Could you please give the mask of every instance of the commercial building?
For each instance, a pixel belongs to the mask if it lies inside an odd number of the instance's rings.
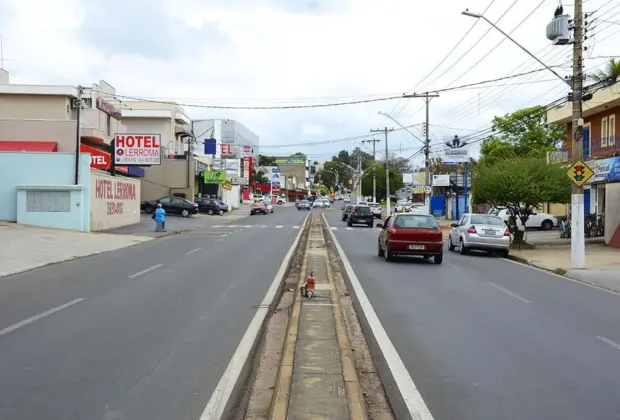
[[[123,101],[120,105],[122,122],[126,127],[127,133],[160,134],[162,147],[161,164],[144,168],[144,176],[141,190],[142,200],[149,200],[171,195],[192,199],[195,194],[195,180],[197,164],[192,155],[187,153],[185,145],[192,142],[194,136],[191,127],[191,120],[184,110],[178,105],[170,103],[145,101]]]
[[[308,189],[312,181],[312,176],[311,172],[312,166],[312,160],[308,159],[305,155],[293,155],[295,156],[279,157],[275,157],[275,163],[280,169],[281,177],[287,180],[287,185],[289,185],[291,190],[304,191]]]
[[[250,200],[249,180],[255,168],[259,153],[259,136],[254,133],[243,124],[237,121],[228,119],[205,119],[192,121],[192,128],[195,135],[195,141],[189,146],[198,161],[215,170],[219,170],[226,173],[227,178],[231,180],[231,189],[226,189],[218,184],[205,184],[202,177],[200,183],[196,186],[198,191],[203,194],[220,194],[223,200],[234,207],[237,207],[241,199]]]
[[[620,81],[610,86],[597,90],[591,99],[584,103],[583,117],[584,121],[583,137],[580,143],[583,151],[584,162],[593,170],[595,174],[584,187],[584,196],[585,214],[605,215],[605,242],[611,246],[620,247],[620,135],[619,131],[620,125],[616,122],[620,115]],[[572,160],[572,102],[567,102],[547,112],[547,122],[566,125],[568,140],[564,148],[548,153],[549,163],[566,164]]]

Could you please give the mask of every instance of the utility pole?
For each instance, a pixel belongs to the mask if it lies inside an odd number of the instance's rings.
[[[385,137],[385,170],[386,192],[386,214],[389,216],[391,213],[390,194],[389,171],[389,162],[388,139],[388,134],[390,131],[394,131],[394,128],[389,128],[385,127],[381,130],[369,130],[373,133],[379,132],[383,132]]]
[[[423,98],[425,102],[426,115],[425,124],[425,140],[424,144],[425,164],[425,186],[431,186],[430,161],[430,131],[429,122],[430,118],[429,107],[431,99],[440,96],[437,94],[431,94],[427,92],[423,94],[418,94],[414,93],[412,97],[419,98]],[[430,213],[430,197],[432,194],[432,186],[430,195],[425,195],[425,203],[426,211]]]
[[[376,143],[380,141],[381,140],[375,139],[371,139],[373,140],[363,140],[362,143],[372,143],[373,151],[373,175],[372,173],[373,179],[373,202],[375,203],[377,202],[376,191]]]
[[[74,177],[74,184],[79,186],[80,164],[80,159],[81,137],[81,112],[83,104],[82,101],[82,95],[84,91],[83,86],[78,86],[77,88],[76,111],[76,141]]]
[[[583,0],[574,0],[574,12],[573,23],[574,27],[573,52],[573,70],[572,81],[573,93],[572,116],[572,153],[571,160],[573,164],[583,159],[583,127],[582,108],[583,86],[583,65],[582,61],[583,47],[583,17],[582,6]],[[579,186],[573,185],[572,189],[571,206],[571,221],[572,225],[571,244],[571,264],[573,268],[584,269],[586,264],[585,253],[584,230],[585,217],[584,210],[584,200],[583,187]]]
[[[362,164],[361,153],[359,153],[358,156],[358,193],[357,203],[358,205],[361,200],[362,190]]]

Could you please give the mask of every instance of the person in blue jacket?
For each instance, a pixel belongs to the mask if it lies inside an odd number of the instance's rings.
[[[156,232],[164,232],[165,215],[166,213],[161,204],[158,204],[154,214],[154,219],[156,223]]]

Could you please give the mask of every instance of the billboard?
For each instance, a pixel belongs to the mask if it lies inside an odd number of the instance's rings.
[[[276,158],[275,160],[275,164],[278,165],[306,165],[306,158],[304,157],[291,157],[287,158]]]
[[[450,186],[450,175],[448,174],[441,174],[437,175],[432,175],[432,186],[435,187],[446,187]]]
[[[115,157],[114,159],[115,165],[129,166],[134,165],[140,166],[161,165],[161,134],[115,134],[114,139],[114,151]]]
[[[226,172],[224,171],[205,171],[204,174],[204,183],[207,184],[225,184],[226,180]]]
[[[469,149],[467,141],[462,141],[459,137],[455,135],[453,139],[444,143],[447,147],[443,152],[442,161],[447,164],[452,163],[464,163],[469,162]]]

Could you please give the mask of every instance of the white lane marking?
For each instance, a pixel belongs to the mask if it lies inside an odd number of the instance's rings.
[[[293,229],[298,229],[301,227],[297,225],[295,225],[294,224]]]
[[[165,264],[161,263],[156,265],[155,265],[143,270],[128,276],[131,279],[135,278],[142,275],[154,270],[155,270],[163,266]]]
[[[186,253],[184,254],[186,255],[190,255],[199,251],[203,249],[204,248],[200,247],[198,248],[197,248]]]
[[[225,237],[229,235],[227,234],[222,234],[221,237]]]
[[[596,336],[595,338],[599,340],[604,343],[608,344],[609,345],[617,350],[620,350],[620,344],[614,341],[603,336]]]
[[[268,226],[264,225],[261,225],[260,228],[265,228]]]
[[[332,241],[336,248],[354,289],[361,307],[365,314],[369,325],[376,340],[382,352],[398,388],[410,414],[411,418],[418,420],[433,420],[433,417],[425,403],[417,387],[413,381],[402,360],[382,325],[352,267],[337,239],[335,234],[330,230],[329,231]],[[323,216],[326,224],[328,220]]]
[[[524,298],[507,289],[504,288],[496,284],[488,282],[490,283],[488,284],[503,292],[512,297],[521,301],[521,302],[529,304],[531,302]]]
[[[84,298],[78,298],[69,302],[46,311],[39,314],[16,323],[1,330],[0,331],[0,336],[7,334],[20,328],[33,322],[53,314],[81,302],[85,300]]]
[[[213,242],[219,242],[223,240],[225,238],[220,238],[222,239],[218,239]]]
[[[344,229],[349,230],[354,230],[354,228],[352,227],[347,227]]]
[[[199,420],[220,420],[221,417],[241,373],[243,367],[250,354],[250,352],[257,337],[260,332],[266,316],[280,286],[282,279],[286,273],[289,261],[292,257],[295,249],[300,241],[303,229],[298,232],[298,233],[291,247],[285,256],[281,265],[275,277],[250,323],[228,365],[209,400]],[[304,227],[309,219],[307,215],[303,223]]]
[[[618,296],[620,293],[583,281],[578,280],[565,276],[557,274],[539,267],[523,263],[509,259],[503,258],[503,261],[518,265],[538,271],[542,272],[548,275],[557,277],[562,279],[568,281],[592,288]]]
[[[335,227],[331,227],[331,230],[336,230],[339,228]]]
[[[254,226],[251,225],[245,225],[244,228],[250,228]]]
[[[283,228],[283,225],[277,225],[276,228]]]
[[[219,228],[224,227],[220,225],[216,225],[211,227],[212,228]]]

